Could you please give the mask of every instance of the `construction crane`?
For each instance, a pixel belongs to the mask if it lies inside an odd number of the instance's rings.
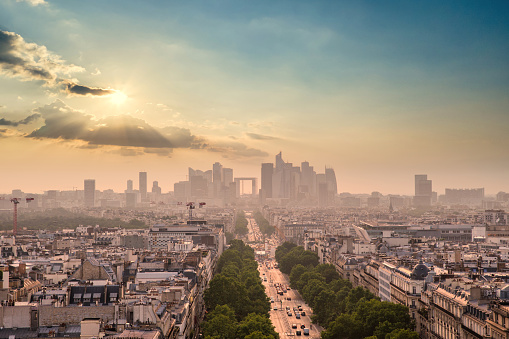
[[[189,220],[192,220],[192,212],[196,207],[194,202],[189,202],[185,205],[188,207],[189,213]],[[199,204],[199,208],[203,208],[206,204],[205,202],[200,202]]]
[[[17,234],[17,205],[20,203],[21,199],[22,198],[11,198],[10,201],[14,204],[13,219],[13,235],[16,236]],[[28,203],[34,200],[34,198],[26,198],[26,202]]]
[[[188,207],[189,213],[189,220],[192,220],[192,210],[196,208],[195,207],[194,202],[189,202],[185,205]]]

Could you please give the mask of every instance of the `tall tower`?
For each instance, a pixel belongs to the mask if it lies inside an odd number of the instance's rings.
[[[272,178],[274,170],[274,165],[271,163],[262,163],[261,168],[261,193],[260,198],[261,196],[262,201],[267,198],[272,198]]]
[[[84,180],[84,201],[85,207],[94,207],[95,205],[95,180],[93,179],[88,179]]]
[[[147,196],[147,172],[139,172],[139,189],[140,195],[142,200],[145,200]]]
[[[223,166],[218,162],[217,162],[213,164],[212,180],[213,178],[213,197],[219,197],[223,183],[223,170],[222,172]]]
[[[127,180],[127,186],[126,193],[132,193],[133,191],[133,181],[131,180]]]
[[[423,207],[431,206],[432,196],[433,195],[432,190],[432,181],[427,179],[427,175],[421,175],[415,175],[415,187],[414,206]]]

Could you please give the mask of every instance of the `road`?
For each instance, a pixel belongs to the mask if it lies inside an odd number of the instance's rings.
[[[263,264],[259,266],[262,279],[268,278],[263,283],[266,290],[266,294],[275,302],[271,302],[270,318],[281,338],[286,338],[295,336],[297,331],[300,330],[303,336],[303,329],[301,329],[301,324],[310,330],[309,338],[320,338],[320,334],[323,329],[319,326],[312,324],[310,317],[312,314],[312,310],[303,300],[299,293],[295,290],[291,289],[281,295],[277,295],[275,284],[280,284],[284,286],[289,286],[289,282],[287,277],[277,269],[271,267],[271,263],[267,265]],[[305,315],[301,315],[300,319],[296,318],[294,309],[300,305],[305,313]],[[290,309],[291,315],[287,314],[287,306]],[[296,328],[292,328],[292,324],[297,324]],[[289,298],[292,300],[287,300]]]
[[[302,325],[309,330],[309,336],[304,337],[308,338],[318,339],[323,328],[317,325],[311,323],[312,310],[304,301],[297,290],[289,289],[280,296],[276,291],[275,284],[279,284],[289,288],[290,285],[288,277],[274,267],[275,262],[275,258],[270,258],[259,265],[259,270],[267,296],[272,299],[271,304],[270,319],[275,327],[275,331],[279,333],[281,339],[298,336],[298,330],[303,338],[304,336],[304,331],[301,327]],[[248,226],[249,232],[248,239],[259,240],[262,238],[259,232],[259,229],[254,219],[250,214],[246,213],[246,217],[249,223]],[[297,320],[294,308],[301,306],[305,314],[300,316]],[[291,315],[288,315],[287,307],[289,307]],[[296,328],[291,328],[294,323]]]

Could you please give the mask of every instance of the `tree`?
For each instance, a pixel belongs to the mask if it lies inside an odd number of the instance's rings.
[[[339,281],[340,277],[340,276],[333,264],[318,264],[314,269],[314,271],[322,275],[325,279],[326,283],[330,283],[333,281]]]
[[[247,293],[245,287],[236,279],[219,274],[217,274],[210,282],[210,287],[205,291],[204,296],[205,303],[208,309],[213,309],[218,305],[228,305],[229,307],[234,309],[238,320],[239,319],[246,315],[249,310],[250,302],[247,298]]]
[[[239,270],[243,267],[243,263],[242,258],[240,252],[234,249],[229,249],[225,251],[224,251],[222,255],[220,257],[217,263],[216,270],[217,272],[221,272],[223,268],[226,264],[232,264],[236,265],[239,269]]]
[[[281,258],[289,252],[292,248],[297,247],[297,245],[293,243],[289,242],[284,242],[282,245],[278,246],[275,252],[275,258],[277,262],[279,262]]]
[[[314,314],[313,317],[313,321],[315,321],[324,327],[328,327],[330,321],[337,315],[338,311],[337,305],[335,301],[335,295],[333,291],[329,289],[324,289],[326,290],[321,291],[319,295],[315,297],[314,302],[315,306],[313,309]]]
[[[358,320],[355,314],[345,314],[347,313],[339,315],[335,320],[331,322],[329,326],[326,330],[322,332],[322,339],[335,339],[339,338],[346,339],[358,339],[364,337],[363,332],[363,326],[362,322]]]
[[[255,332],[260,332],[264,335],[270,335],[275,338],[279,338],[279,335],[275,332],[274,327],[268,317],[258,314],[251,313],[242,320],[239,324],[238,328],[237,337],[244,338],[251,334]]]
[[[304,299],[311,308],[315,309],[316,306],[314,300],[321,292],[327,289],[327,286],[323,280],[314,279],[310,279],[307,284],[303,287],[302,291],[302,295]]]
[[[202,325],[203,333],[205,337],[217,337],[227,339],[235,339],[236,334],[237,330],[238,324],[235,318],[235,314],[233,310],[227,305],[217,305],[214,310],[207,315],[207,319]]]
[[[390,303],[391,302],[381,301],[375,299],[368,300],[361,300],[357,305],[356,312],[358,319],[364,323],[365,336],[375,335],[380,339],[384,339],[387,334],[390,333],[396,329],[410,329],[412,326],[412,321],[408,312],[408,308],[403,305]]]
[[[409,329],[396,329],[390,333],[385,336],[385,339],[419,339],[419,337],[418,333]]]
[[[275,337],[271,335],[266,335],[264,334],[260,331],[256,331],[246,336],[245,339],[275,339]]]
[[[352,289],[347,296],[340,305],[341,305],[341,309],[345,312],[350,313],[356,310],[358,303],[362,300],[370,300],[376,297],[372,293],[362,287],[357,287]]]
[[[228,263],[222,268],[221,273],[222,274],[225,276],[234,278],[238,279],[239,275],[240,275],[240,271],[238,267],[235,263],[231,262],[229,263]]]
[[[352,283],[348,280],[340,278],[336,279],[338,280],[334,280],[330,282],[329,287],[336,293],[345,287],[349,290],[353,288],[352,285]]]
[[[292,269],[290,275],[290,283],[293,288],[297,287],[296,286],[296,284],[299,280],[302,274],[308,271],[302,264],[296,264]]]
[[[299,291],[303,291],[303,289],[308,283],[311,279],[314,279],[319,280],[324,282],[325,280],[321,275],[315,272],[306,272],[302,274],[298,282],[296,283],[296,287]]]

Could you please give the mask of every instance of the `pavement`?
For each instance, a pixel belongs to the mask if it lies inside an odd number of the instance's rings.
[[[280,334],[280,338],[296,337],[297,330],[301,330],[301,336],[304,336],[301,326],[303,323],[310,331],[309,335],[304,337],[318,339],[323,328],[312,323],[310,317],[312,314],[312,310],[304,301],[298,291],[291,289],[282,295],[278,295],[274,286],[276,282],[289,287],[288,277],[275,268],[267,268],[263,263],[259,271],[263,280],[266,276],[268,280],[263,282],[267,294],[274,301],[271,305],[270,318],[274,326],[276,331]],[[294,308],[300,305],[306,314],[297,319],[295,315]],[[291,316],[288,315],[286,307],[290,307]],[[292,328],[292,324],[297,324],[297,329]],[[292,300],[287,300],[288,297]]]

